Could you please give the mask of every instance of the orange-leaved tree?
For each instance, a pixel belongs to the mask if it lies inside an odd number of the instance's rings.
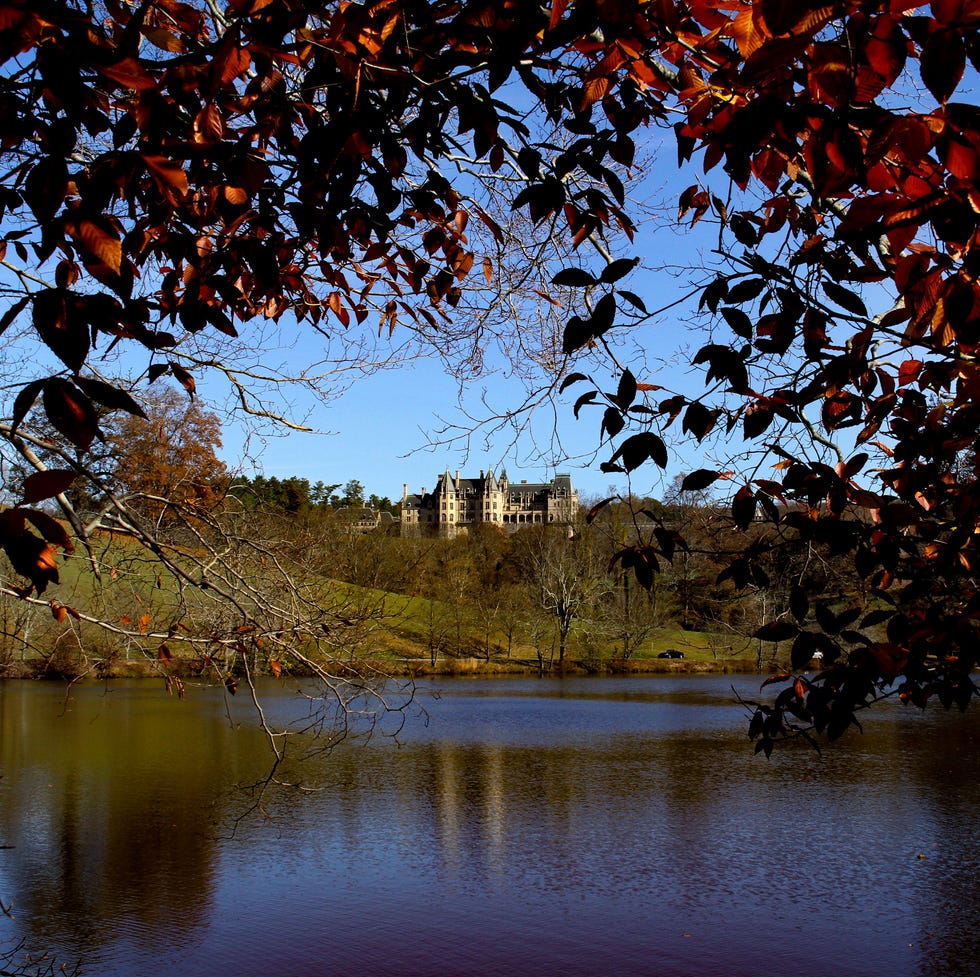
[[[115,415],[115,421],[107,432],[107,444],[112,460],[112,471],[108,480],[115,498],[160,525],[172,524],[201,512],[211,512],[224,498],[229,478],[226,466],[217,456],[216,451],[221,448],[221,426],[219,417],[171,387],[163,387],[152,391],[143,401],[146,418],[129,414]]]

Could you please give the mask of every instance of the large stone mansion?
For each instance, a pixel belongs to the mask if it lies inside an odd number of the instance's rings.
[[[421,494],[409,494],[407,483],[403,489],[401,508],[401,529],[403,535],[415,535],[426,532],[447,536],[454,536],[467,531],[470,526],[485,523],[497,524],[509,532],[526,526],[573,522],[579,505],[579,497],[569,474],[558,474],[548,483],[511,482],[504,469],[497,478],[492,471],[480,473],[479,478],[461,478],[458,470],[453,478],[448,469],[439,478],[431,494],[423,487]]]

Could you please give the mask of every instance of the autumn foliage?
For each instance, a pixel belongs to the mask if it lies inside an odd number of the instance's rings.
[[[145,418],[127,414],[121,415],[106,434],[112,462],[112,480],[115,493],[136,509],[159,525],[172,523],[176,512],[208,512],[214,509],[224,496],[229,480],[225,465],[214,454],[221,446],[220,418],[171,388],[166,387],[151,391],[144,401]]]
[[[977,229],[980,212],[980,109],[958,95],[980,62],[980,5],[973,0],[820,2],[816,0],[590,0],[467,0],[309,3],[299,0],[57,2],[0,0],[0,113],[5,174],[0,205],[6,303],[0,330],[27,323],[34,344],[51,354],[49,371],[19,385],[3,432],[13,445],[36,417],[44,417],[79,458],[62,469],[80,473],[105,411],[142,412],[134,390],[93,370],[92,352],[112,346],[140,352],[148,382],[167,376],[191,392],[207,358],[186,359],[181,343],[231,340],[252,322],[294,316],[313,331],[413,328],[438,337],[471,281],[494,275],[493,255],[473,243],[501,237],[499,225],[479,202],[478,183],[506,177],[511,206],[580,252],[580,262],[554,269],[554,283],[576,304],[564,327],[565,387],[588,385],[573,409],[602,405],[601,436],[617,440],[606,469],[630,472],[649,462],[666,468],[673,430],[701,440],[720,430],[760,449],[753,469],[737,481],[730,508],[735,525],[769,524],[724,571],[738,585],[765,582],[760,557],[789,531],[820,551],[849,556],[878,603],[863,617],[802,593],[762,636],[792,641],[795,667],[822,650],[827,671],[793,683],[757,712],[752,729],[763,749],[794,729],[842,732],[864,702],[893,688],[909,701],[965,704],[972,696],[980,601],[975,584],[980,498],[976,492],[980,389]],[[637,146],[658,129],[670,134],[691,184],[678,201],[681,221],[715,220],[727,266],[700,294],[700,310],[715,326],[693,360],[707,378],[704,396],[658,396],[658,381],[621,368],[614,394],[589,381],[615,332],[649,315],[629,281],[635,262],[629,192]],[[51,548],[66,542],[27,508],[2,524],[3,542],[14,569],[42,589]],[[622,552],[620,559],[646,576],[671,555],[656,535]],[[690,489],[718,486],[721,472],[705,468],[691,476]]]

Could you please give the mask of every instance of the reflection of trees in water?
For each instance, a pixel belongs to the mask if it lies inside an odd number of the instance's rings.
[[[570,892],[595,883],[594,862],[605,862],[600,874],[609,886],[647,886],[649,878],[637,878],[638,864],[631,846],[648,841],[650,805],[658,803],[645,785],[621,774],[634,758],[628,754],[581,745],[531,747],[496,744],[463,744],[446,741],[425,749],[399,752],[390,772],[400,794],[399,805],[410,805],[422,821],[418,828],[419,836],[433,839],[442,871],[475,884],[507,878],[509,883]],[[610,820],[604,812],[618,812]]]
[[[975,863],[927,854],[926,866],[916,859],[919,844],[943,850],[950,834],[972,824],[980,787],[957,791],[942,787],[947,775],[929,759],[939,747],[911,735],[894,716],[868,717],[865,734],[833,746],[822,756],[808,748],[784,751],[770,761],[753,757],[745,738],[725,732],[691,731],[659,737],[614,738],[599,746],[574,743],[534,747],[445,743],[401,753],[381,778],[390,777],[404,804],[425,820],[418,834],[434,838],[444,871],[480,883],[506,875],[540,889],[570,892],[587,887],[643,894],[656,893],[661,906],[739,915],[767,905],[805,920],[818,930],[843,911],[878,939],[929,930],[938,913],[931,903],[941,891],[946,918],[935,925],[950,931],[964,921],[963,908],[976,905]],[[963,724],[957,764],[969,765],[969,732]],[[948,932],[936,935],[945,947],[955,947],[964,937]],[[882,886],[893,892],[899,892],[882,905]],[[962,856],[962,835],[949,845]],[[936,973],[963,973],[953,965]],[[964,769],[953,775],[965,784]]]
[[[215,862],[215,830],[228,813],[220,801],[221,787],[232,781],[244,731],[231,730],[227,722],[201,721],[202,704],[168,699],[154,682],[151,688],[77,688],[65,710],[63,688],[39,688],[29,683],[0,684],[0,762],[10,789],[0,794],[0,818],[4,826],[3,842],[15,847],[5,854],[4,867],[11,889],[3,897],[13,903],[17,923],[33,946],[66,946],[90,962],[105,944],[138,930],[141,943],[168,945],[183,938],[206,921],[209,914]]]
[[[975,770],[976,720],[887,710],[868,717],[866,732],[834,745],[822,757],[808,749],[778,751],[770,761],[752,757],[735,709],[726,728],[711,720],[711,702],[700,723],[678,702],[650,701],[651,731],[617,732],[618,700],[596,713],[597,724],[615,713],[607,736],[563,726],[595,705],[584,700],[554,714],[530,698],[470,717],[470,727],[437,737],[418,729],[398,748],[380,736],[366,746],[343,747],[306,767],[306,780],[335,784],[320,795],[286,794],[274,806],[280,836],[272,847],[252,846],[265,829],[258,817],[242,825],[236,847],[260,872],[285,870],[281,908],[302,918],[306,907],[288,901],[294,891],[329,891],[342,902],[388,895],[388,905],[414,905],[433,891],[470,908],[497,894],[553,921],[553,907],[597,907],[597,919],[626,905],[641,934],[691,925],[725,927],[725,952],[760,955],[767,934],[798,925],[825,963],[857,962],[848,973],[902,972],[919,953],[922,975],[962,976],[976,955],[976,814],[980,797]],[[210,924],[232,881],[217,866],[229,817],[243,806],[241,795],[223,795],[225,786],[251,780],[266,759],[249,729],[229,729],[218,700],[193,693],[182,703],[164,698],[157,687],[79,690],[67,714],[61,715],[61,690],[24,683],[0,686],[0,841],[17,847],[0,855],[0,888],[34,946],[70,947],[97,971],[101,947],[133,940],[158,955]],[[873,951],[880,968],[863,966]]]

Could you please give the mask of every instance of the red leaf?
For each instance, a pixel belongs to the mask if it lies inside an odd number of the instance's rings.
[[[170,369],[172,374],[185,389],[193,400],[196,389],[196,384],[194,378],[187,370],[175,363],[170,363]]]
[[[42,400],[48,420],[63,435],[84,452],[88,450],[99,431],[97,415],[89,399],[75,386],[63,378],[56,377],[44,381]]]
[[[90,349],[90,328],[80,313],[78,303],[66,301],[67,294],[58,289],[46,289],[36,293],[33,298],[32,317],[33,326],[43,342],[72,372],[77,373],[84,363]]]
[[[884,81],[885,85],[891,86],[903,70],[907,55],[905,37],[895,21],[889,15],[882,15],[875,23],[865,49],[865,56],[870,66]]]
[[[55,497],[65,491],[77,477],[76,473],[71,470],[52,469],[33,473],[24,478],[22,504],[31,505],[44,500]]]
[[[937,147],[938,152],[946,169],[954,176],[968,182],[975,183],[980,180],[980,153],[975,145],[960,137],[954,135],[940,141]]]
[[[907,360],[900,365],[899,372],[899,386],[905,386],[915,381],[918,377],[923,365],[921,360]]]
[[[549,30],[554,30],[557,26],[569,5],[569,0],[552,0],[549,25]]]
[[[923,82],[939,103],[945,103],[955,90],[964,75],[966,53],[962,38],[955,29],[937,31],[930,35],[923,46],[920,63],[920,71]]]

